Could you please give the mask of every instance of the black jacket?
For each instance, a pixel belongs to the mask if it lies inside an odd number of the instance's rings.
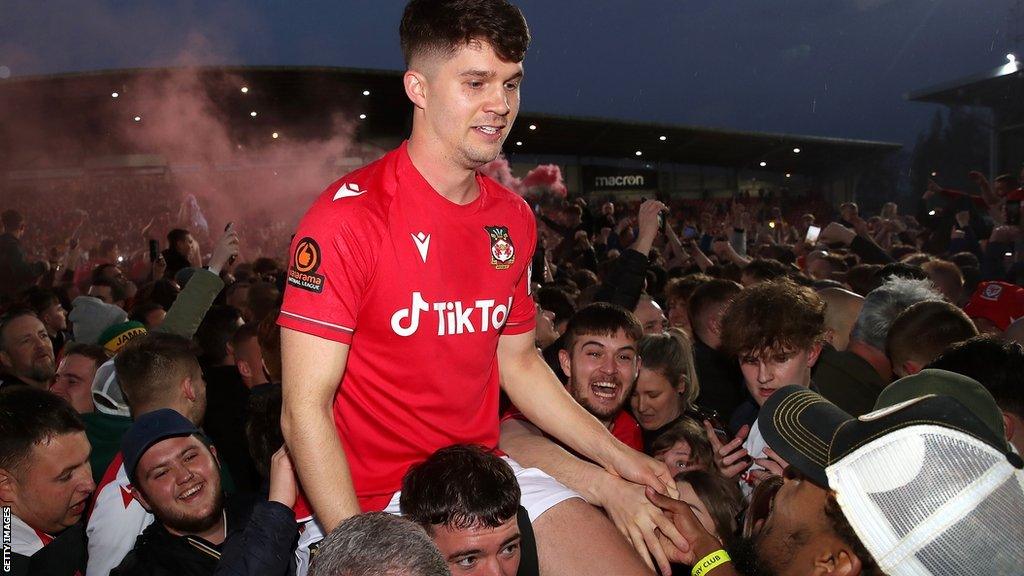
[[[31,263],[27,261],[19,239],[9,233],[5,233],[0,236],[0,301],[7,297],[12,297],[33,285],[38,278],[46,271],[45,263],[37,262]]]
[[[111,574],[118,576],[210,576],[214,574],[283,576],[294,573],[293,554],[298,535],[293,513],[290,509],[277,502],[261,502],[253,506],[251,501],[232,497],[227,504],[227,537],[222,545],[213,545],[201,538],[192,536],[174,536],[159,522],[153,522],[137,539],[135,545],[122,562]]]
[[[71,576],[85,573],[88,556],[84,521],[80,521],[74,525],[66,529],[50,542],[30,556],[20,554],[15,550],[11,552],[11,569],[10,574],[17,576]]]

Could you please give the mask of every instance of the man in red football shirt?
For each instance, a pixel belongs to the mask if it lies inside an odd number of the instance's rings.
[[[477,168],[496,158],[519,110],[519,88],[529,33],[520,11],[503,0],[413,0],[406,8],[401,27],[402,47],[409,67],[402,80],[414,108],[412,137],[394,152],[330,185],[302,220],[292,245],[285,299],[279,321],[282,327],[283,387],[282,427],[303,487],[322,526],[327,531],[361,510],[396,509],[403,472],[441,447],[457,443],[498,444],[498,382],[530,421],[615,475],[671,493],[673,483],[665,466],[626,447],[572,400],[534,348],[535,307],[530,296],[530,260],[537,240],[533,214],[523,199],[477,173]],[[523,489],[525,505],[535,523],[541,567],[545,573],[642,573],[645,569],[607,519],[552,479],[525,470],[519,477],[537,483]],[[596,543],[603,555],[591,554]]]

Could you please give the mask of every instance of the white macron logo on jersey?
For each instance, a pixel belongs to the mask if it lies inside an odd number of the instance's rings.
[[[421,232],[411,234],[413,240],[424,263],[426,262],[430,240],[430,234],[426,234]]]
[[[367,191],[360,189],[359,185],[355,183],[347,183],[340,186],[333,198],[334,201],[338,200],[342,198],[359,196]]]

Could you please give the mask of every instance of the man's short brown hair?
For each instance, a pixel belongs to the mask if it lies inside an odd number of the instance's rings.
[[[410,66],[415,57],[429,53],[449,56],[473,40],[486,42],[504,62],[523,62],[530,40],[530,34],[525,19],[519,9],[504,0],[411,0],[406,6],[400,26],[401,45],[406,64]]]
[[[563,339],[564,349],[571,353],[578,338],[585,335],[613,336],[621,330],[627,337],[638,342],[643,335],[643,327],[637,319],[631,312],[620,306],[603,302],[597,302],[580,309],[569,321]]]
[[[886,340],[886,353],[895,368],[907,361],[916,361],[923,365],[930,363],[952,346],[978,335],[977,328],[967,315],[959,308],[945,301],[924,301],[912,305],[902,312],[891,325]]]
[[[755,285],[742,291],[731,303],[722,320],[722,351],[735,355],[746,353],[790,349],[804,350],[810,348],[822,340],[825,329],[825,302],[815,291],[788,280],[776,280]]]
[[[136,413],[141,408],[163,403],[177,393],[179,385],[184,378],[200,378],[202,373],[197,357],[198,348],[190,340],[176,335],[160,333],[151,333],[133,340],[116,356],[114,361],[117,377],[132,412]]]

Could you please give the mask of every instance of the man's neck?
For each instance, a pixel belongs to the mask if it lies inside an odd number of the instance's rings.
[[[213,526],[206,530],[201,532],[180,532],[164,524],[165,529],[170,533],[176,536],[194,536],[202,539],[215,545],[219,545],[223,543],[226,538],[226,514],[222,511],[218,521]]]
[[[892,380],[892,368],[890,363],[885,354],[865,343],[858,340],[851,339],[846,350],[861,358],[870,364],[884,381],[888,382]]]
[[[413,165],[438,194],[455,204],[462,205],[468,204],[476,199],[479,194],[479,188],[476,181],[476,170],[453,166],[452,160],[448,159],[437,153],[436,148],[429,140],[429,136],[425,135],[414,130],[408,144],[408,153]]]

